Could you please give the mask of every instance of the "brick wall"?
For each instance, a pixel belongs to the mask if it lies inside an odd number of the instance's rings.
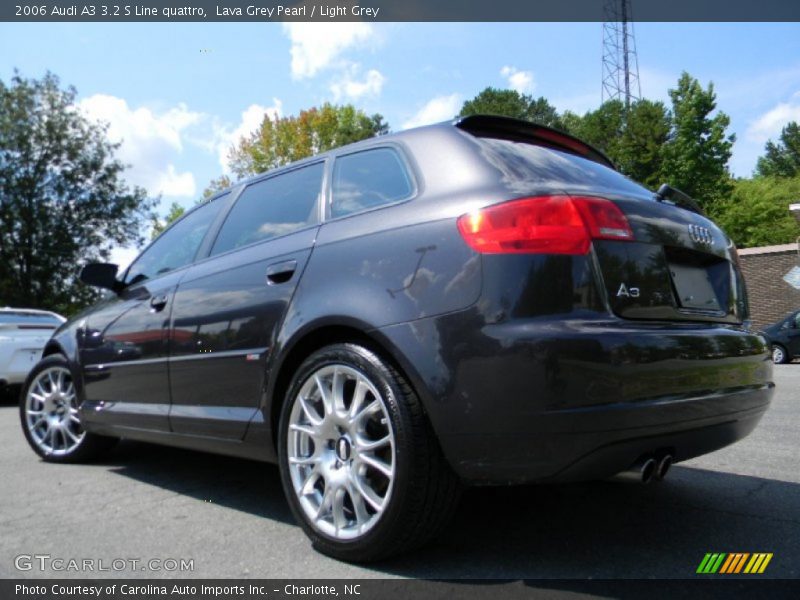
[[[753,328],[757,330],[777,321],[791,312],[800,308],[800,290],[795,289],[783,280],[783,276],[793,267],[799,264],[798,260],[797,247],[794,243],[785,245],[743,249],[739,250],[740,261],[747,288]]]

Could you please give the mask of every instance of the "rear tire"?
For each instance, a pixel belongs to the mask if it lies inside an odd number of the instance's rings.
[[[778,344],[773,344],[772,349],[772,359],[775,364],[785,364],[789,362],[789,356],[785,348]]]
[[[408,551],[429,541],[443,531],[460,497],[460,482],[445,460],[418,398],[404,378],[390,365],[370,350],[356,344],[334,344],[315,352],[305,360],[294,375],[284,402],[279,431],[279,454],[282,483],[292,511],[317,550],[340,560],[359,562],[375,561]]]
[[[33,450],[46,461],[58,463],[86,462],[104,454],[117,442],[116,438],[101,436],[86,432],[81,425],[78,408],[80,403],[69,363],[62,355],[51,355],[40,361],[29,374],[21,390],[19,404],[21,425],[26,439]]]

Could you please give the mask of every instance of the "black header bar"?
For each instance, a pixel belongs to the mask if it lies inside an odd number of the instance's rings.
[[[349,21],[391,22],[587,22],[604,20],[603,0],[320,0],[74,0],[4,0],[0,5],[0,21],[15,22],[272,22],[292,21],[343,22]],[[631,20],[641,22],[781,22],[800,22],[800,0],[633,0]]]

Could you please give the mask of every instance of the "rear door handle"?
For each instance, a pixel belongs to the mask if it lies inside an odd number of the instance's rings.
[[[168,301],[168,295],[158,295],[152,297],[150,301],[150,305],[154,312],[158,312],[164,309]]]
[[[290,280],[297,268],[297,261],[293,259],[269,265],[266,272],[267,277],[267,281],[269,285],[285,283]]]

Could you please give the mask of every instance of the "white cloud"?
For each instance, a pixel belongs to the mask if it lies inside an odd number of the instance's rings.
[[[166,170],[166,172],[162,173],[155,183],[155,188],[162,194],[166,196],[185,196],[190,197],[195,195],[196,191],[196,186],[193,174],[189,172],[178,173],[173,164],[168,164]]]
[[[171,160],[184,149],[182,135],[185,129],[200,122],[204,115],[191,111],[182,103],[158,115],[146,107],[132,109],[123,98],[102,94],[97,94],[78,102],[78,109],[90,119],[108,123],[108,138],[114,142],[122,142],[117,154],[121,161],[130,165],[124,176],[130,183],[142,186],[152,195],[193,196],[197,190],[192,172],[178,172]]]
[[[374,69],[368,71],[362,80],[357,79],[358,66],[353,65],[349,70],[342,73],[340,79],[331,85],[331,91],[336,102],[343,97],[355,100],[369,96],[375,96],[379,95],[386,80],[386,78],[378,71]]]
[[[411,128],[439,122],[453,118],[459,111],[461,102],[459,94],[452,94],[447,96],[439,96],[435,97],[429,101],[407,121],[403,125],[403,129]]]
[[[747,130],[746,135],[749,140],[763,144],[768,140],[777,138],[785,125],[791,121],[796,121],[800,122],[800,92],[796,92],[790,101],[780,103],[753,121],[749,126]]]
[[[369,24],[361,22],[321,23],[299,22],[283,23],[283,30],[288,36],[291,42],[291,70],[293,78],[298,79],[313,77],[319,72],[331,66],[342,53],[349,48],[363,45],[374,37],[374,28]]]
[[[403,129],[409,129],[443,121],[454,118],[461,107],[461,97],[457,94],[451,94],[448,96],[437,96],[431,99],[410,118],[403,125]]]
[[[228,154],[231,147],[237,144],[242,137],[247,137],[259,128],[266,116],[273,120],[282,116],[282,101],[273,97],[273,106],[267,107],[256,104],[251,104],[242,112],[239,124],[233,129],[223,126],[216,126],[214,147],[218,155],[220,165],[226,174],[230,174],[230,165]]]
[[[500,71],[501,76],[505,77],[509,87],[514,90],[522,94],[532,92],[535,87],[534,77],[532,71],[522,71],[512,66],[504,66]]]

